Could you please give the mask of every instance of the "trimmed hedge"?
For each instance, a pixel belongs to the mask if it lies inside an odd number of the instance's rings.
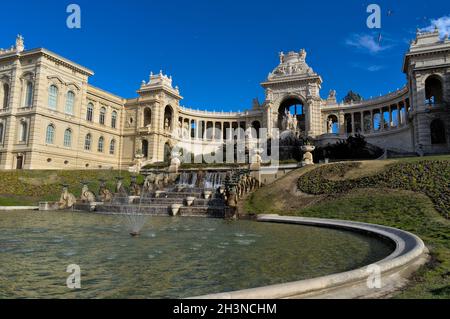
[[[298,187],[300,191],[310,194],[317,195],[334,195],[347,192],[353,189],[378,187],[382,188],[401,189],[424,193],[430,197],[438,211],[448,218],[450,211],[450,161],[437,161],[426,160],[417,162],[403,162],[389,165],[387,169],[375,175],[353,179],[333,181],[330,177],[337,176],[344,177],[346,172],[359,167],[361,163],[340,163],[332,165],[323,166],[316,169],[301,176],[298,181]]]

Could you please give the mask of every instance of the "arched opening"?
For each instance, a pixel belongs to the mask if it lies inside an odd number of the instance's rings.
[[[54,144],[55,130],[55,128],[53,124],[51,124],[47,126],[46,137],[46,144]]]
[[[142,140],[142,153],[143,157],[148,158],[148,156],[149,144],[147,140]]]
[[[89,103],[87,108],[86,119],[87,121],[91,122],[93,121],[94,107],[92,103]]]
[[[58,88],[56,85],[52,85],[49,87],[48,98],[48,107],[53,110],[56,110],[57,108],[58,96]]]
[[[96,146],[98,146],[97,151],[101,153],[103,153],[104,149],[104,137],[101,136],[98,141],[98,145]]]
[[[75,97],[75,93],[73,91],[69,91],[66,96],[65,112],[66,114],[73,115],[74,113]]]
[[[64,146],[67,147],[71,147],[72,143],[72,133],[71,128],[70,130],[69,128],[65,130],[64,135]]]
[[[288,98],[281,103],[278,112],[278,126],[281,131],[291,130],[289,131],[297,131],[301,134],[306,131],[306,123],[304,111],[304,103],[300,99],[296,98]]]
[[[113,111],[111,117],[111,127],[115,129],[117,126],[117,112],[115,111]]]
[[[33,102],[33,84],[32,82],[28,82],[26,83],[26,87],[25,100],[24,107],[31,107]]]
[[[85,138],[84,148],[86,151],[90,151],[91,149],[92,138],[91,134],[87,134]]]
[[[251,125],[253,129],[254,129],[256,134],[256,138],[260,139],[260,132],[261,126],[260,122],[256,120],[257,121],[253,121]]]
[[[114,139],[112,139],[110,143],[110,147],[109,151],[110,155],[114,155],[115,153],[115,147],[116,143]]]
[[[106,109],[105,107],[101,107],[99,115],[99,123],[102,125],[106,124],[105,123],[106,113]]]
[[[165,108],[164,117],[164,129],[166,130],[170,130],[170,132],[173,128],[173,110],[171,106],[169,105],[168,104]]]
[[[439,104],[443,102],[443,88],[442,83],[439,77],[435,75],[431,75],[433,76],[428,77],[425,82],[425,89],[426,99],[425,103],[428,105],[434,105]]]
[[[144,111],[144,115],[143,126],[146,127],[150,126],[152,121],[152,113],[150,108],[145,108]]]
[[[434,144],[445,144],[446,142],[446,133],[444,124],[440,119],[436,119],[431,122],[430,127],[431,143]]]
[[[332,114],[327,117],[327,133],[330,134],[339,134],[339,126],[338,119],[336,115]]]

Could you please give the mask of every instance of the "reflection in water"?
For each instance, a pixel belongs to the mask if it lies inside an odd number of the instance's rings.
[[[67,212],[46,213],[12,212],[0,214],[0,298],[155,298],[186,297],[242,289],[309,278],[353,269],[383,259],[392,250],[382,242],[357,234],[334,230],[294,225],[270,224],[244,221],[232,222],[217,219],[165,218],[150,218],[138,239],[131,238],[122,223],[121,217]],[[66,267],[72,263],[81,266],[82,289],[73,291],[66,288]]]

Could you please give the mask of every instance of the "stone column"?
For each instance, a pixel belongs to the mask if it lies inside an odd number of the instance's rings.
[[[393,118],[392,114],[393,110],[392,111],[392,106],[389,106],[389,123],[388,128],[389,130],[392,129],[392,122]]]
[[[397,128],[400,128],[401,126],[401,113],[400,115],[401,109],[399,103],[396,104],[397,110]]]
[[[339,120],[339,127],[340,135],[344,135],[345,133],[346,128],[345,127],[345,113],[341,111],[338,115],[339,115],[338,122]]]
[[[355,132],[355,121],[354,112],[352,112],[351,115],[351,120],[352,124],[351,122],[352,133],[354,136]]]
[[[383,109],[380,109],[380,131],[384,131],[384,116]]]
[[[370,133],[374,133],[374,121],[373,110],[374,109],[370,110]]]

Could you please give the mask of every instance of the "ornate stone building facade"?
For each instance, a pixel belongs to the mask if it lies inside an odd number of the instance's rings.
[[[87,82],[94,72],[45,49],[25,50],[23,38],[18,36],[15,46],[0,52],[0,169],[88,169],[127,168],[136,164],[136,158],[142,158],[141,164],[166,161],[172,147],[180,143],[189,143],[197,153],[210,152],[232,138],[228,129],[269,128],[275,128],[301,136],[313,138],[319,144],[333,143],[352,134],[363,134],[370,143],[402,153],[433,154],[450,152],[450,40],[439,40],[439,32],[419,33],[404,58],[403,70],[407,78],[405,87],[390,94],[373,99],[344,104],[336,102],[336,93],[331,91],[327,99],[322,99],[320,94],[322,79],[306,62],[306,51],[281,53],[279,64],[261,85],[265,90],[265,100],[262,104],[255,100],[251,109],[243,112],[208,112],[185,108],[180,103],[182,97],[178,88],[173,86],[171,78],[161,73],[151,74],[149,80],[142,83],[137,98],[125,99],[92,86]]]

